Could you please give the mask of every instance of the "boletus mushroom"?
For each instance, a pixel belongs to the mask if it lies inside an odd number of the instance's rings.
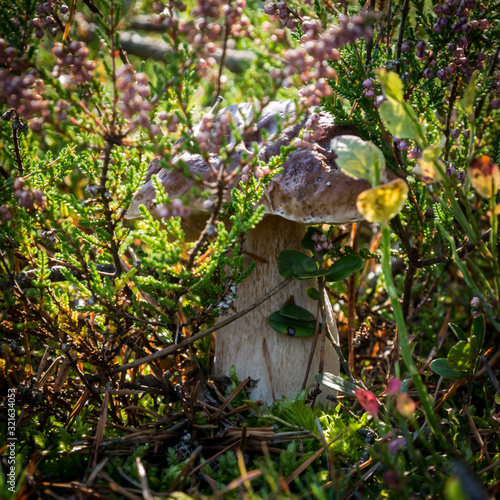
[[[308,224],[342,224],[362,220],[356,208],[356,200],[359,193],[371,187],[367,181],[354,179],[343,174],[335,165],[334,154],[329,148],[332,137],[357,133],[353,126],[335,126],[333,117],[323,111],[316,118],[316,127],[323,131],[320,140],[311,143],[307,149],[296,149],[282,165],[283,171],[272,178],[265,190],[261,203],[265,205],[266,214],[262,221],[246,235],[242,248],[249,262],[256,260],[254,273],[237,287],[236,310],[246,309],[284,280],[278,270],[278,258],[283,250],[293,250],[305,252],[301,244]],[[292,281],[270,299],[216,333],[215,370],[216,375],[228,375],[233,364],[239,379],[250,377],[253,382],[249,389],[251,399],[269,403],[284,396],[291,397],[302,390],[313,341],[312,337],[299,337],[292,327],[283,335],[272,328],[268,321],[272,314],[291,304],[298,306],[316,317],[318,305],[306,293],[307,288],[317,286],[317,279]],[[245,130],[245,122],[251,114],[250,107],[231,108],[230,112],[239,114],[245,145],[250,148],[252,141],[260,141],[263,130],[269,135],[276,134],[279,122],[294,116],[295,108],[291,102],[276,102],[265,107],[255,127]],[[151,166],[171,197],[181,196],[191,188],[191,183],[179,170],[159,169],[157,163]],[[282,145],[290,144],[305,126],[305,119],[302,123],[286,127],[279,136],[261,148],[260,157],[265,161],[278,154]],[[150,179],[137,193],[127,214],[128,219],[139,216],[138,205],[143,204],[154,213],[155,191]],[[213,180],[213,171],[199,155],[184,154],[181,158],[189,167],[193,174],[200,174],[205,181]],[[338,356],[329,341],[324,344],[324,372],[339,374]],[[320,365],[320,343],[318,341],[305,386],[311,387]],[[335,320],[330,314],[331,308],[326,308],[328,325],[331,333],[338,341],[338,336]],[[201,205],[191,207],[191,214],[200,213]],[[228,112],[226,107],[218,113]]]

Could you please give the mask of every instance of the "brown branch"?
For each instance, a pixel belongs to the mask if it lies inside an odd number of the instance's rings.
[[[143,59],[152,59],[158,61],[167,61],[171,56],[173,52],[172,48],[168,43],[161,39],[149,36],[143,36],[136,33],[125,32],[119,32],[120,46],[129,53],[137,56]],[[226,52],[224,65],[233,73],[242,73],[245,68],[255,60],[257,56],[254,52],[247,50],[237,50],[228,48]],[[212,57],[220,63],[222,56],[222,50],[218,49]]]
[[[0,279],[0,289],[7,289],[13,287],[14,283],[22,289],[32,288],[34,286],[33,281],[37,279],[34,270],[29,270],[31,271],[22,272],[12,276],[13,281],[5,279]],[[83,271],[77,270],[63,266],[55,266],[50,269],[50,273],[47,278],[51,283],[67,281],[67,277],[63,274],[63,270],[67,271],[78,280],[82,280],[86,277],[87,273]],[[116,276],[116,270],[114,266],[110,264],[97,264],[96,266],[98,273],[111,276]]]
[[[216,99],[221,95],[222,77],[222,73],[225,66],[225,63],[227,51],[227,46],[230,32],[230,28],[229,23],[227,17],[224,26],[224,35],[222,53],[220,58],[218,76],[217,80]],[[231,0],[228,1],[228,6],[231,7]]]
[[[14,110],[14,114],[12,122],[12,134],[14,150],[18,171],[19,176],[24,176],[24,168],[19,145],[19,138],[18,133],[21,131],[27,131],[27,126],[21,120],[18,114]]]
[[[116,224],[113,220],[106,184],[108,179],[108,175],[111,151],[115,143],[113,137],[112,137],[107,139],[107,141],[104,153],[103,167],[101,172],[99,190],[104,211],[104,215],[106,222],[107,230],[110,236],[110,240],[109,247],[115,268],[116,274],[118,276],[122,274],[122,270],[121,261],[119,255],[119,248],[114,237],[114,232]]]
[[[405,0],[403,6],[402,10],[400,27],[398,37],[397,46],[396,59],[401,60],[402,44],[404,37],[404,31],[406,24],[407,18],[409,11],[409,0]]]

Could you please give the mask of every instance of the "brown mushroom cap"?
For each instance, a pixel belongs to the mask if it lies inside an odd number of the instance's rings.
[[[282,165],[283,171],[272,179],[266,188],[261,202],[265,205],[267,213],[281,216],[290,220],[307,224],[332,223],[345,223],[359,221],[363,218],[356,208],[356,200],[359,193],[371,187],[367,181],[354,179],[342,173],[335,164],[334,155],[330,148],[331,139],[339,135],[356,134],[356,129],[351,126],[336,126],[332,115],[321,111],[318,125],[325,131],[323,138],[308,149],[295,150]],[[221,162],[215,155],[211,155],[210,162],[213,168],[199,155],[184,153],[174,158],[174,164],[179,168],[165,169],[160,168],[158,159],[154,159],[149,166],[147,181],[136,194],[125,217],[131,219],[140,217],[139,205],[144,204],[153,214],[155,209],[153,203],[156,196],[151,177],[155,173],[171,198],[182,197],[193,187],[195,178],[201,179],[200,187],[216,180],[214,170],[218,171]],[[278,133],[278,122],[294,121],[295,113],[295,105],[290,101],[271,103],[263,109],[258,123],[252,128],[247,127],[253,116],[253,108],[248,104],[228,106],[218,113],[231,113],[235,124],[241,130],[245,146],[250,148],[252,143],[261,141],[264,129],[270,138]],[[290,144],[304,126],[305,119],[302,123],[286,127],[278,138],[261,148],[258,156],[264,161],[279,154],[281,146]],[[190,207],[191,212],[204,212],[202,200],[192,200]],[[181,161],[185,163],[191,174],[189,178],[184,175],[180,166]],[[239,164],[239,152],[228,171],[233,171]],[[230,188],[236,187],[239,181],[239,176],[235,176],[231,181]]]
[[[200,155],[185,153],[174,158],[174,167],[178,165],[178,168],[162,168],[159,162],[159,158],[153,159],[148,168],[148,173],[144,184],[135,195],[127,212],[125,218],[130,219],[140,218],[139,206],[144,205],[155,216],[155,208],[154,203],[156,196],[154,185],[151,179],[152,175],[156,175],[158,179],[168,193],[170,199],[182,197],[187,194],[195,184],[195,179],[199,178],[203,181],[210,182],[215,180],[215,175],[205,159]],[[189,207],[192,212],[203,212],[202,200],[194,199],[190,203]],[[213,167],[217,170],[220,164],[220,160],[215,155],[211,155],[210,160]],[[185,175],[180,165],[181,161],[185,163],[190,172],[190,178]]]
[[[363,180],[356,180],[344,174],[316,148],[304,150],[298,150],[292,153],[283,165],[283,172],[275,176],[267,186],[261,201],[266,207],[266,213],[277,215],[293,221],[309,224],[332,223],[345,223],[358,221],[363,219],[356,207],[356,200],[359,193],[371,187],[370,182]]]

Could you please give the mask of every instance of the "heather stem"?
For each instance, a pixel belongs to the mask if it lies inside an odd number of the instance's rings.
[[[446,447],[446,442],[438,426],[438,421],[434,412],[432,401],[425,387],[418,371],[412,359],[412,352],[409,341],[402,309],[396,289],[393,281],[392,272],[390,261],[390,229],[388,223],[384,222],[382,225],[382,238],[383,244],[382,267],[387,289],[396,320],[398,335],[398,341],[402,358],[414,383],[422,403],[422,408],[432,431],[434,435],[438,440],[441,446]]]

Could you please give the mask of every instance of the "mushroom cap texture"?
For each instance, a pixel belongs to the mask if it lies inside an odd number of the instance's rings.
[[[321,140],[313,143],[309,149],[300,149],[293,152],[281,166],[284,170],[273,178],[267,186],[261,201],[266,207],[266,213],[278,215],[287,219],[307,224],[332,223],[347,223],[364,219],[356,208],[356,200],[359,193],[371,187],[367,181],[354,179],[342,173],[335,163],[333,152],[329,149],[332,137],[346,134],[358,135],[354,126],[335,126],[333,115],[321,110],[318,125],[325,131]],[[281,146],[287,145],[298,136],[306,121],[285,127],[277,137],[280,123],[293,122],[295,118],[295,105],[291,100],[269,103],[263,110],[256,125],[249,127],[254,115],[253,106],[248,103],[230,106],[221,110],[218,114],[229,113],[233,116],[233,122],[242,134],[244,145],[237,148],[232,164],[225,168],[227,173],[234,171],[240,164],[242,149],[251,147],[252,142],[262,142],[262,132],[266,130],[267,140],[259,152],[259,159],[266,161],[280,153]],[[134,197],[125,218],[132,219],[142,217],[138,209],[142,203],[155,215],[154,201],[156,196],[151,177],[156,174],[171,198],[184,196],[198,181],[201,188],[216,181],[216,173],[220,166],[220,160],[213,154],[209,159],[211,166],[199,155],[184,153],[174,157],[173,168],[162,168],[157,157],[150,163],[145,183]],[[191,212],[203,212],[203,201],[194,198],[189,206]],[[231,178],[229,188],[237,187],[241,177],[237,175]],[[190,176],[184,175],[182,165],[189,170]]]

